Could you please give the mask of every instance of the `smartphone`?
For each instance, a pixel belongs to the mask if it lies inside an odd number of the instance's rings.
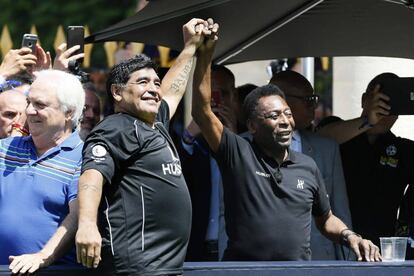
[[[24,34],[22,40],[22,47],[26,47],[31,49],[32,53],[35,54],[36,52],[36,46],[38,38],[36,34]]]
[[[384,80],[380,84],[380,88],[381,92],[387,95],[390,99],[389,103],[387,103],[391,106],[390,115],[414,115],[414,77],[401,77],[399,78],[392,78]]]
[[[67,49],[68,49],[78,44],[81,48],[74,53],[71,55],[75,55],[84,52],[84,27],[82,26],[68,26],[67,29]],[[81,63],[84,60],[82,59],[77,60]]]

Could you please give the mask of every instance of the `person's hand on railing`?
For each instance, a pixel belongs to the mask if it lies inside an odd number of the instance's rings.
[[[51,262],[46,254],[39,252],[31,254],[26,254],[18,256],[10,256],[9,259],[10,263],[9,268],[12,272],[14,274],[34,273],[36,271],[40,268],[48,266]]]
[[[343,240],[347,243],[349,247],[356,255],[358,261],[377,262],[382,261],[382,258],[380,254],[379,248],[369,240],[363,238],[359,235],[351,230],[347,229],[342,233],[343,237]]]

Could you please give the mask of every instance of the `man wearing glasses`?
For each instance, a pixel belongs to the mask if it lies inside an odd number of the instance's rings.
[[[252,141],[238,136],[225,127],[211,109],[211,87],[210,74],[214,45],[214,41],[206,41],[198,50],[197,64],[194,72],[192,114],[218,163],[222,173],[228,246],[224,254],[224,261],[264,261],[287,260],[311,260],[310,241],[311,213],[315,216],[317,223],[324,235],[337,242],[342,241],[349,246],[358,255],[358,260],[377,261],[381,260],[378,247],[348,229],[346,225],[332,213],[321,174],[317,168],[315,162],[309,157],[289,149],[294,123],[291,111],[285,100],[283,92],[277,87],[271,84],[254,89],[246,98],[243,107]]]
[[[338,144],[334,140],[320,136],[312,132],[312,122],[314,118],[314,112],[319,100],[318,95],[315,95],[311,84],[305,77],[294,71],[281,71],[272,77],[270,83],[277,85],[286,94],[286,101],[292,112],[295,123],[295,129],[293,133],[290,149],[307,155],[313,158],[322,174],[330,201],[330,203],[333,213],[343,221],[348,227],[352,227],[346,187],[343,172],[341,158]],[[343,256],[340,246],[335,244],[323,236],[317,228],[313,219],[311,234],[311,247],[313,260],[337,260],[347,258],[347,256]]]

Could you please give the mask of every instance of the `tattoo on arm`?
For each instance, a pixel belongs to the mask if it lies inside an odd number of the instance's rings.
[[[191,70],[193,62],[193,59],[190,59],[184,67],[183,71],[179,73],[179,75],[175,78],[170,87],[170,91],[171,89],[175,95],[176,94],[180,93],[180,89],[181,91],[184,85],[185,86],[188,80]]]
[[[95,192],[99,191],[98,190],[97,186],[92,184],[84,184],[80,187],[82,190],[86,190],[84,191],[89,190]]]

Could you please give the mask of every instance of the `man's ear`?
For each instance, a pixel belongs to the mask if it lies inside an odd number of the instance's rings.
[[[122,91],[122,87],[118,85],[114,84],[112,84],[111,87],[111,93],[113,98],[115,102],[117,102],[121,101],[122,97],[121,93]]]
[[[364,92],[361,97],[361,108],[364,109],[365,103],[367,96],[367,92]]]
[[[65,119],[69,121],[71,121],[75,112],[74,110],[67,110],[65,113]]]
[[[256,126],[255,122],[250,119],[247,119],[246,123],[248,130],[251,134],[254,134],[256,131]]]

